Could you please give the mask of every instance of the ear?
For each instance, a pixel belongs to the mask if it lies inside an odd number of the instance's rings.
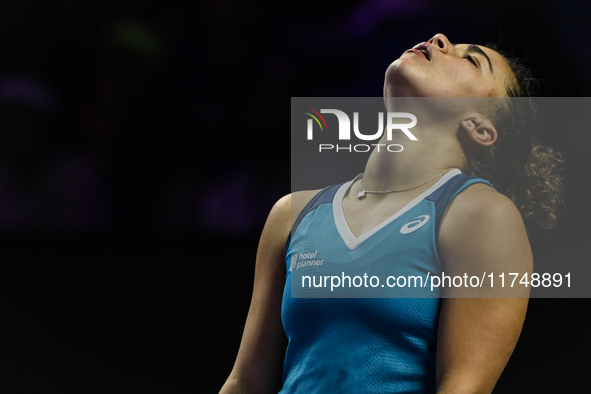
[[[460,125],[470,139],[475,143],[481,146],[486,147],[492,146],[495,142],[497,138],[497,132],[495,128],[488,119],[479,117],[471,117],[462,121]]]

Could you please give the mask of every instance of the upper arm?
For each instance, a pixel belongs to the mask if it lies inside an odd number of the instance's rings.
[[[248,390],[244,392],[277,392],[280,384],[282,363],[286,342],[281,323],[281,304],[285,272],[285,265],[283,261],[284,247],[289,231],[290,225],[291,199],[289,195],[279,200],[274,206],[269,214],[261,235],[257,251],[253,292],[238,354],[231,375],[221,392],[243,392],[229,388],[230,383],[235,382]]]
[[[437,377],[439,392],[468,393],[490,393],[504,368],[514,348],[522,328],[527,307],[529,288],[516,284],[525,272],[530,273],[533,267],[531,250],[523,222],[518,210],[509,199],[485,185],[474,185],[459,194],[449,208],[442,222],[439,238],[439,248],[445,263],[445,274],[452,276],[478,276],[479,280],[485,279],[484,284],[471,295],[484,298],[445,298],[442,303],[439,325],[437,356]],[[512,291],[508,286],[513,277],[508,273],[520,273]],[[499,275],[505,273],[505,287],[501,292]],[[490,273],[495,281],[491,287]],[[461,290],[475,290],[469,287]]]
[[[281,386],[282,367],[287,342],[281,320],[281,306],[286,273],[285,256],[285,247],[291,228],[293,211],[302,209],[304,204],[316,193],[312,191],[294,193],[281,198],[273,207],[267,219],[261,235],[257,251],[253,292],[250,306],[238,354],[231,375],[222,389],[222,393],[248,392],[265,393],[278,392]]]

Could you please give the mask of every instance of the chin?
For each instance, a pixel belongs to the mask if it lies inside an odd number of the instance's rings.
[[[398,59],[389,65],[385,73],[384,94],[385,97],[421,97],[426,95],[423,89],[426,85],[423,75],[414,67],[403,59]]]

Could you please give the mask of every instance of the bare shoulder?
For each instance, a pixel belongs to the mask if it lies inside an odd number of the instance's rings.
[[[491,269],[491,265],[497,268],[519,266],[525,270],[529,269],[533,263],[531,255],[531,249],[522,217],[514,203],[507,197],[485,184],[474,184],[462,192],[450,203],[441,223],[438,239],[438,244],[443,254],[444,259],[458,264],[458,268],[465,269],[467,265]]]
[[[453,223],[471,222],[472,223],[477,222],[490,226],[501,225],[499,224],[523,225],[523,221],[517,208],[511,200],[507,197],[486,184],[479,183],[470,186],[456,196],[456,198],[451,202],[443,219]]]
[[[299,191],[291,193],[288,197],[290,198],[290,205],[291,223],[294,223],[298,216],[302,210],[318,192],[323,189],[317,189],[315,190],[311,190]]]
[[[277,240],[285,242],[291,230],[292,225],[301,211],[305,206],[320,190],[310,190],[294,192],[284,196],[276,202],[270,212],[265,225],[264,233]]]

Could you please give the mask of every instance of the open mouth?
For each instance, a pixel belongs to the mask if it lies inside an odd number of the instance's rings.
[[[419,44],[412,48],[414,50],[418,51],[424,55],[427,60],[431,61],[432,54],[431,51],[431,46],[428,42],[424,42]]]

